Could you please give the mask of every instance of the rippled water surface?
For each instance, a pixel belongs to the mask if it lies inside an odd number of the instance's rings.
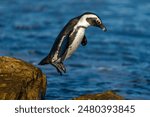
[[[31,63],[41,68],[44,73],[46,73],[48,82],[47,89],[46,99],[71,99],[74,97],[84,94],[102,92],[108,90],[113,90],[127,99],[150,99],[150,11],[150,4],[149,0],[144,0],[140,1],[134,0],[126,0],[124,1],[112,0],[58,0],[60,1],[53,0],[0,0],[0,56],[10,56],[22,59]],[[100,16],[109,31],[105,33],[97,28],[90,27],[92,28],[87,29],[86,34],[88,41],[87,47],[80,46],[73,56],[65,62],[67,73],[61,77],[51,65],[44,66],[39,66],[37,65],[40,60],[48,54],[56,37],[68,20],[85,12],[90,11],[95,13]]]

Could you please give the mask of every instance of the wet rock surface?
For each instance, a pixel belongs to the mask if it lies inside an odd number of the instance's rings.
[[[116,94],[115,92],[111,91],[106,91],[106,92],[95,94],[89,94],[83,95],[72,99],[75,100],[123,100],[124,98],[123,97]]]
[[[27,100],[40,99],[44,98],[46,90],[46,77],[39,68],[35,67],[32,65],[24,61],[18,59],[7,57],[0,57],[0,99],[3,100]]]

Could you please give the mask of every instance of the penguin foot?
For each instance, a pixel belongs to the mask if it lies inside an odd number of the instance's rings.
[[[61,62],[60,61],[60,66],[64,73],[66,73],[66,69],[63,63]]]
[[[62,71],[60,69],[56,68],[58,73],[62,76]]]
[[[57,70],[58,74],[59,72],[61,76],[62,74],[62,72],[66,73],[66,69],[62,62],[58,63],[54,62],[56,63],[51,63]]]

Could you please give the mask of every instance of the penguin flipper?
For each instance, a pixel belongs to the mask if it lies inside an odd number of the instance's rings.
[[[81,43],[83,45],[81,46],[86,46],[87,44],[87,39],[85,35],[84,36]]]
[[[50,62],[49,58],[50,60],[49,56],[47,56],[43,59],[42,59],[38,65],[43,65],[51,63]]]

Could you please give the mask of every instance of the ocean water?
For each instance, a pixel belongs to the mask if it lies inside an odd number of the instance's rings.
[[[58,1],[54,0],[0,0],[0,56],[7,56],[19,58],[31,63],[40,68],[47,76],[47,91],[45,99],[50,100],[61,99],[70,99],[85,94],[89,94],[103,92],[108,90],[112,90],[121,95],[127,99],[150,99],[150,25],[150,4],[149,0],[144,0],[140,1],[134,0],[127,0],[123,1],[113,0],[62,0]],[[80,46],[74,54],[67,60],[64,63],[67,69],[67,73],[62,76],[58,74],[55,68],[50,65],[42,66],[38,66],[38,64],[49,52],[58,34],[66,23],[72,18],[88,11],[96,13],[102,20],[108,30],[105,33],[98,28],[91,27],[86,30],[86,36],[88,40],[88,44],[84,47]]]

